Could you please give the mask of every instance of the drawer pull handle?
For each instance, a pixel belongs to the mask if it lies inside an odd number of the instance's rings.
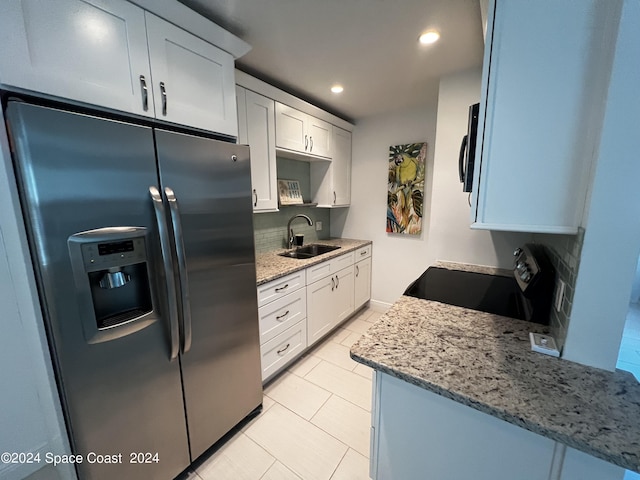
[[[334,291],[335,287],[335,278],[333,277],[331,278],[332,286],[331,290]]]
[[[337,274],[336,277],[336,290],[339,286],[339,278]]]
[[[287,284],[286,283],[283,287],[275,288],[275,292],[279,292],[287,289],[289,285]]]
[[[290,343],[288,343],[285,347],[279,350],[277,350],[277,354],[281,354],[287,350],[290,346]]]
[[[285,313],[279,316],[276,316],[276,320],[279,320],[287,316],[290,312],[288,309]]]
[[[356,277],[360,276],[359,275],[359,267],[360,266],[356,265]]]
[[[365,251],[363,251],[359,254],[362,256],[367,254],[369,252]]]

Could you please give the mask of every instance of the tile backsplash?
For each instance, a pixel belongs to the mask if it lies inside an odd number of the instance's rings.
[[[566,283],[565,294],[561,309],[559,313],[552,305],[550,324],[553,334],[557,341],[560,348],[564,345],[568,329],[576,281],[584,236],[584,229],[580,228],[578,234],[574,235],[534,234],[534,243],[543,244],[556,271],[556,279],[561,279]]]
[[[293,221],[292,228],[295,234],[304,234],[304,244],[306,244],[329,238],[330,226],[330,213],[329,209],[287,206],[289,207],[280,207],[280,212],[262,213],[253,214],[255,247],[256,253],[260,253],[276,249],[287,248],[287,224],[290,218],[298,214],[304,214],[310,217],[314,222],[314,226],[309,226],[305,220],[300,218]],[[317,232],[316,227],[318,221],[322,223],[322,230]]]

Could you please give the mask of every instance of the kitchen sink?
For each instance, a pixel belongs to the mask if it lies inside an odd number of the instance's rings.
[[[304,259],[312,258],[325,253],[341,248],[342,247],[336,246],[327,245],[319,244],[310,244],[305,246],[299,247],[293,250],[289,250],[278,255],[282,256],[289,258]]]

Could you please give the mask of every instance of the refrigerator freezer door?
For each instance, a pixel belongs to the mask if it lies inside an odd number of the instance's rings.
[[[85,455],[91,452],[123,456],[120,464],[81,463],[77,467],[80,478],[103,479],[172,479],[189,465],[189,454],[178,358],[170,362],[170,337],[163,295],[158,295],[158,284],[162,283],[158,235],[148,190],[150,185],[158,185],[152,129],[18,102],[10,102],[6,112],[12,143],[20,193],[50,344],[56,356],[56,368],[74,452]],[[98,286],[106,274],[120,271],[110,264],[138,249],[127,240],[108,242],[82,252],[87,264],[92,265],[90,255],[95,255],[95,262],[105,262],[106,272],[88,270],[86,279],[98,295],[126,295],[136,282],[137,275],[149,277],[153,321],[143,328],[96,343],[89,343],[84,332],[80,304],[86,301],[77,288],[67,240],[74,234],[100,228],[119,226],[146,227],[145,250],[148,264],[124,271],[131,281],[112,289]],[[130,463],[131,455],[139,452],[158,453],[158,463]],[[120,328],[107,321],[100,328]],[[106,320],[117,318],[107,311]]]
[[[249,148],[214,140],[155,129],[161,182],[164,192],[173,192],[181,226],[173,231],[183,236],[176,242],[179,248],[183,245],[186,264],[191,323],[191,348],[181,356],[184,392],[192,458],[199,456],[253,410],[262,403],[254,244],[253,237]]]

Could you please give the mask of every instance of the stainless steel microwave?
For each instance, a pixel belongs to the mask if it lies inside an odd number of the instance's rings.
[[[463,192],[471,192],[472,190],[474,165],[475,161],[476,147],[479,111],[479,103],[469,106],[468,132],[463,138],[460,149],[459,158],[459,171],[460,181],[463,185]]]

